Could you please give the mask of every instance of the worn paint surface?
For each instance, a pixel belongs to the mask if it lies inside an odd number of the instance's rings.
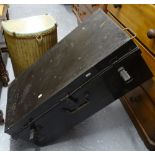
[[[98,11],[88,20],[81,25],[66,37],[60,42],[48,51],[38,62],[31,67],[14,81],[12,83],[9,89],[8,98],[7,114],[6,123],[6,127],[10,127],[34,109],[52,97],[57,93],[64,88],[73,81],[92,67],[112,53],[117,49],[130,40],[129,36],[128,36],[117,26],[110,20],[106,17],[102,11]],[[58,103],[51,102],[51,106]],[[98,50],[98,46],[102,46],[100,50]],[[84,26],[86,28],[81,31]],[[52,58],[52,63],[50,62]],[[13,105],[12,103],[17,103]]]

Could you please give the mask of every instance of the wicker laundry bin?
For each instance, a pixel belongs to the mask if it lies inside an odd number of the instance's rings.
[[[16,78],[20,73],[24,71],[39,59],[46,51],[57,43],[57,26],[56,22],[52,16],[48,15],[41,15],[39,16],[34,16],[26,18],[11,20],[6,21],[2,22],[2,26],[4,31],[4,34],[9,52],[9,53],[12,63],[15,75]]]

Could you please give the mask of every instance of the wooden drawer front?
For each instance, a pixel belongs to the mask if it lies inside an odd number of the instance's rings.
[[[155,56],[154,56],[139,42],[135,37],[133,40],[135,44],[139,47],[142,53],[143,54],[141,54],[147,64],[154,76],[155,78]],[[108,13],[108,14],[112,19],[113,20],[123,29],[126,28],[118,22],[115,18]],[[127,33],[131,36],[131,35],[128,31]]]
[[[149,52],[146,50],[146,48],[135,39],[133,40],[140,49],[142,53],[141,54],[146,63],[153,74],[154,78],[155,76],[155,56],[154,56]]]
[[[149,81],[142,84],[143,89],[144,89],[151,98],[154,103],[155,106],[155,81],[153,80],[149,80]]]
[[[147,33],[149,29],[155,29],[155,5],[148,4],[144,5],[134,4],[123,4],[122,3],[121,8],[115,8],[114,5],[108,5],[108,11],[112,13],[119,21],[127,27],[131,28],[137,35],[137,37],[154,55],[155,53],[155,39],[150,39],[147,37]]]
[[[150,137],[149,141],[151,141],[155,146],[155,135],[154,137],[155,129],[155,104],[153,102],[155,101],[151,101],[150,98],[141,87],[138,87],[132,91],[126,95],[125,95],[124,99],[129,109],[130,109],[133,116],[135,120],[139,125],[140,127],[142,123],[143,125],[143,132],[148,136],[146,137]]]

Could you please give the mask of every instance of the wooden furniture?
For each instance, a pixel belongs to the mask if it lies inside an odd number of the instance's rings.
[[[133,30],[136,34],[137,35],[134,41],[139,47],[141,49],[143,57],[153,74],[155,77],[155,20],[154,16],[155,12],[155,5],[127,5],[124,4],[117,7],[113,5],[108,5],[108,14],[122,27],[127,27]],[[141,136],[143,140],[147,147],[151,150],[155,150],[155,80],[149,80],[121,98],[121,100],[124,106],[135,126],[138,132]]]
[[[8,19],[8,10],[7,12],[8,7],[7,5],[1,4],[0,5],[0,80],[3,84],[3,86],[7,86],[9,81],[8,73],[7,73],[4,63],[2,59],[1,53],[2,51],[1,49],[5,47],[6,47],[5,42],[3,37],[2,32],[1,22],[7,19]]]
[[[137,34],[136,35],[136,36],[133,40],[141,50],[142,53],[141,53],[145,61],[149,67],[155,77],[155,17],[154,19],[155,10],[155,5],[135,5],[137,4],[131,5],[119,4],[115,5],[109,4],[103,7],[106,11],[109,16],[123,29],[126,29],[129,35],[133,36],[132,31]],[[155,150],[155,78],[154,76],[153,79],[146,82],[130,92],[121,98],[124,107],[129,115],[135,126],[137,130],[144,142],[147,147],[151,150]],[[78,18],[81,17],[82,21],[88,17],[90,15],[85,16],[85,18],[82,18],[78,12]],[[84,8],[87,6],[85,5],[82,7]]]

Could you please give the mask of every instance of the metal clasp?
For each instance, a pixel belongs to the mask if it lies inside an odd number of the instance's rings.
[[[38,35],[37,37],[36,35],[36,39],[39,45],[41,44],[42,40],[43,40],[42,35]]]

